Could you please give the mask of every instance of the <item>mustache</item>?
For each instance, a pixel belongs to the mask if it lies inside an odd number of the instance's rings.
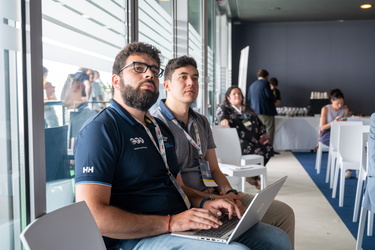
[[[156,87],[156,85],[155,81],[154,81],[151,79],[147,79],[145,80],[140,82],[138,88],[138,89],[145,83],[151,83],[154,87],[155,90],[159,89]]]

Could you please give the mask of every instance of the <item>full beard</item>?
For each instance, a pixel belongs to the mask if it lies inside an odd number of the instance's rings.
[[[157,101],[159,95],[159,91],[156,87],[156,85],[152,80],[148,80],[141,82],[137,88],[133,88],[129,85],[125,85],[121,78],[121,84],[122,86],[121,91],[121,95],[123,100],[126,105],[142,111],[147,112],[152,105]],[[140,89],[140,88],[144,82],[149,82],[153,84],[154,86],[155,92],[151,92],[153,91],[147,89],[145,90]]]

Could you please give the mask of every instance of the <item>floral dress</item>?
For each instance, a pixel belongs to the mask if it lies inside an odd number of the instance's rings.
[[[216,118],[219,124],[221,120],[226,119],[229,121],[229,126],[236,129],[240,140],[242,152],[243,155],[250,154],[255,154],[264,156],[264,164],[266,164],[270,158],[274,155],[274,151],[272,145],[268,143],[264,144],[259,142],[260,136],[266,133],[266,128],[259,119],[256,113],[253,109],[248,106],[241,113],[233,108],[231,105],[223,104],[217,109],[216,114]]]

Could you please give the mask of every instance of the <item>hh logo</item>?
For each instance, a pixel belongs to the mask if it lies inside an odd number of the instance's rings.
[[[83,173],[94,173],[94,167],[83,167]]]
[[[144,142],[143,138],[139,137],[134,137],[136,138],[130,138],[130,141],[133,145],[138,144],[143,144]]]

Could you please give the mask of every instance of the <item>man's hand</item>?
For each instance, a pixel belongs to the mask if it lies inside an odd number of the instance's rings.
[[[170,223],[171,232],[187,231],[193,229],[199,230],[203,229],[207,230],[213,228],[218,228],[222,224],[215,214],[211,213],[210,211],[206,209],[193,208],[178,214],[172,216]]]
[[[232,219],[233,215],[236,215],[239,219],[242,217],[242,213],[240,209],[236,204],[236,203],[227,199],[219,199],[215,200],[208,200],[203,204],[203,208],[207,209],[213,214],[220,216],[222,215],[222,211],[225,211],[228,215],[229,219]]]
[[[241,195],[236,195],[236,194],[232,192],[228,194],[226,194],[220,193],[220,196],[213,196],[217,199],[226,199],[234,203],[238,206],[242,213],[243,212],[247,209],[246,208],[245,205],[244,207],[241,201],[242,197]]]

